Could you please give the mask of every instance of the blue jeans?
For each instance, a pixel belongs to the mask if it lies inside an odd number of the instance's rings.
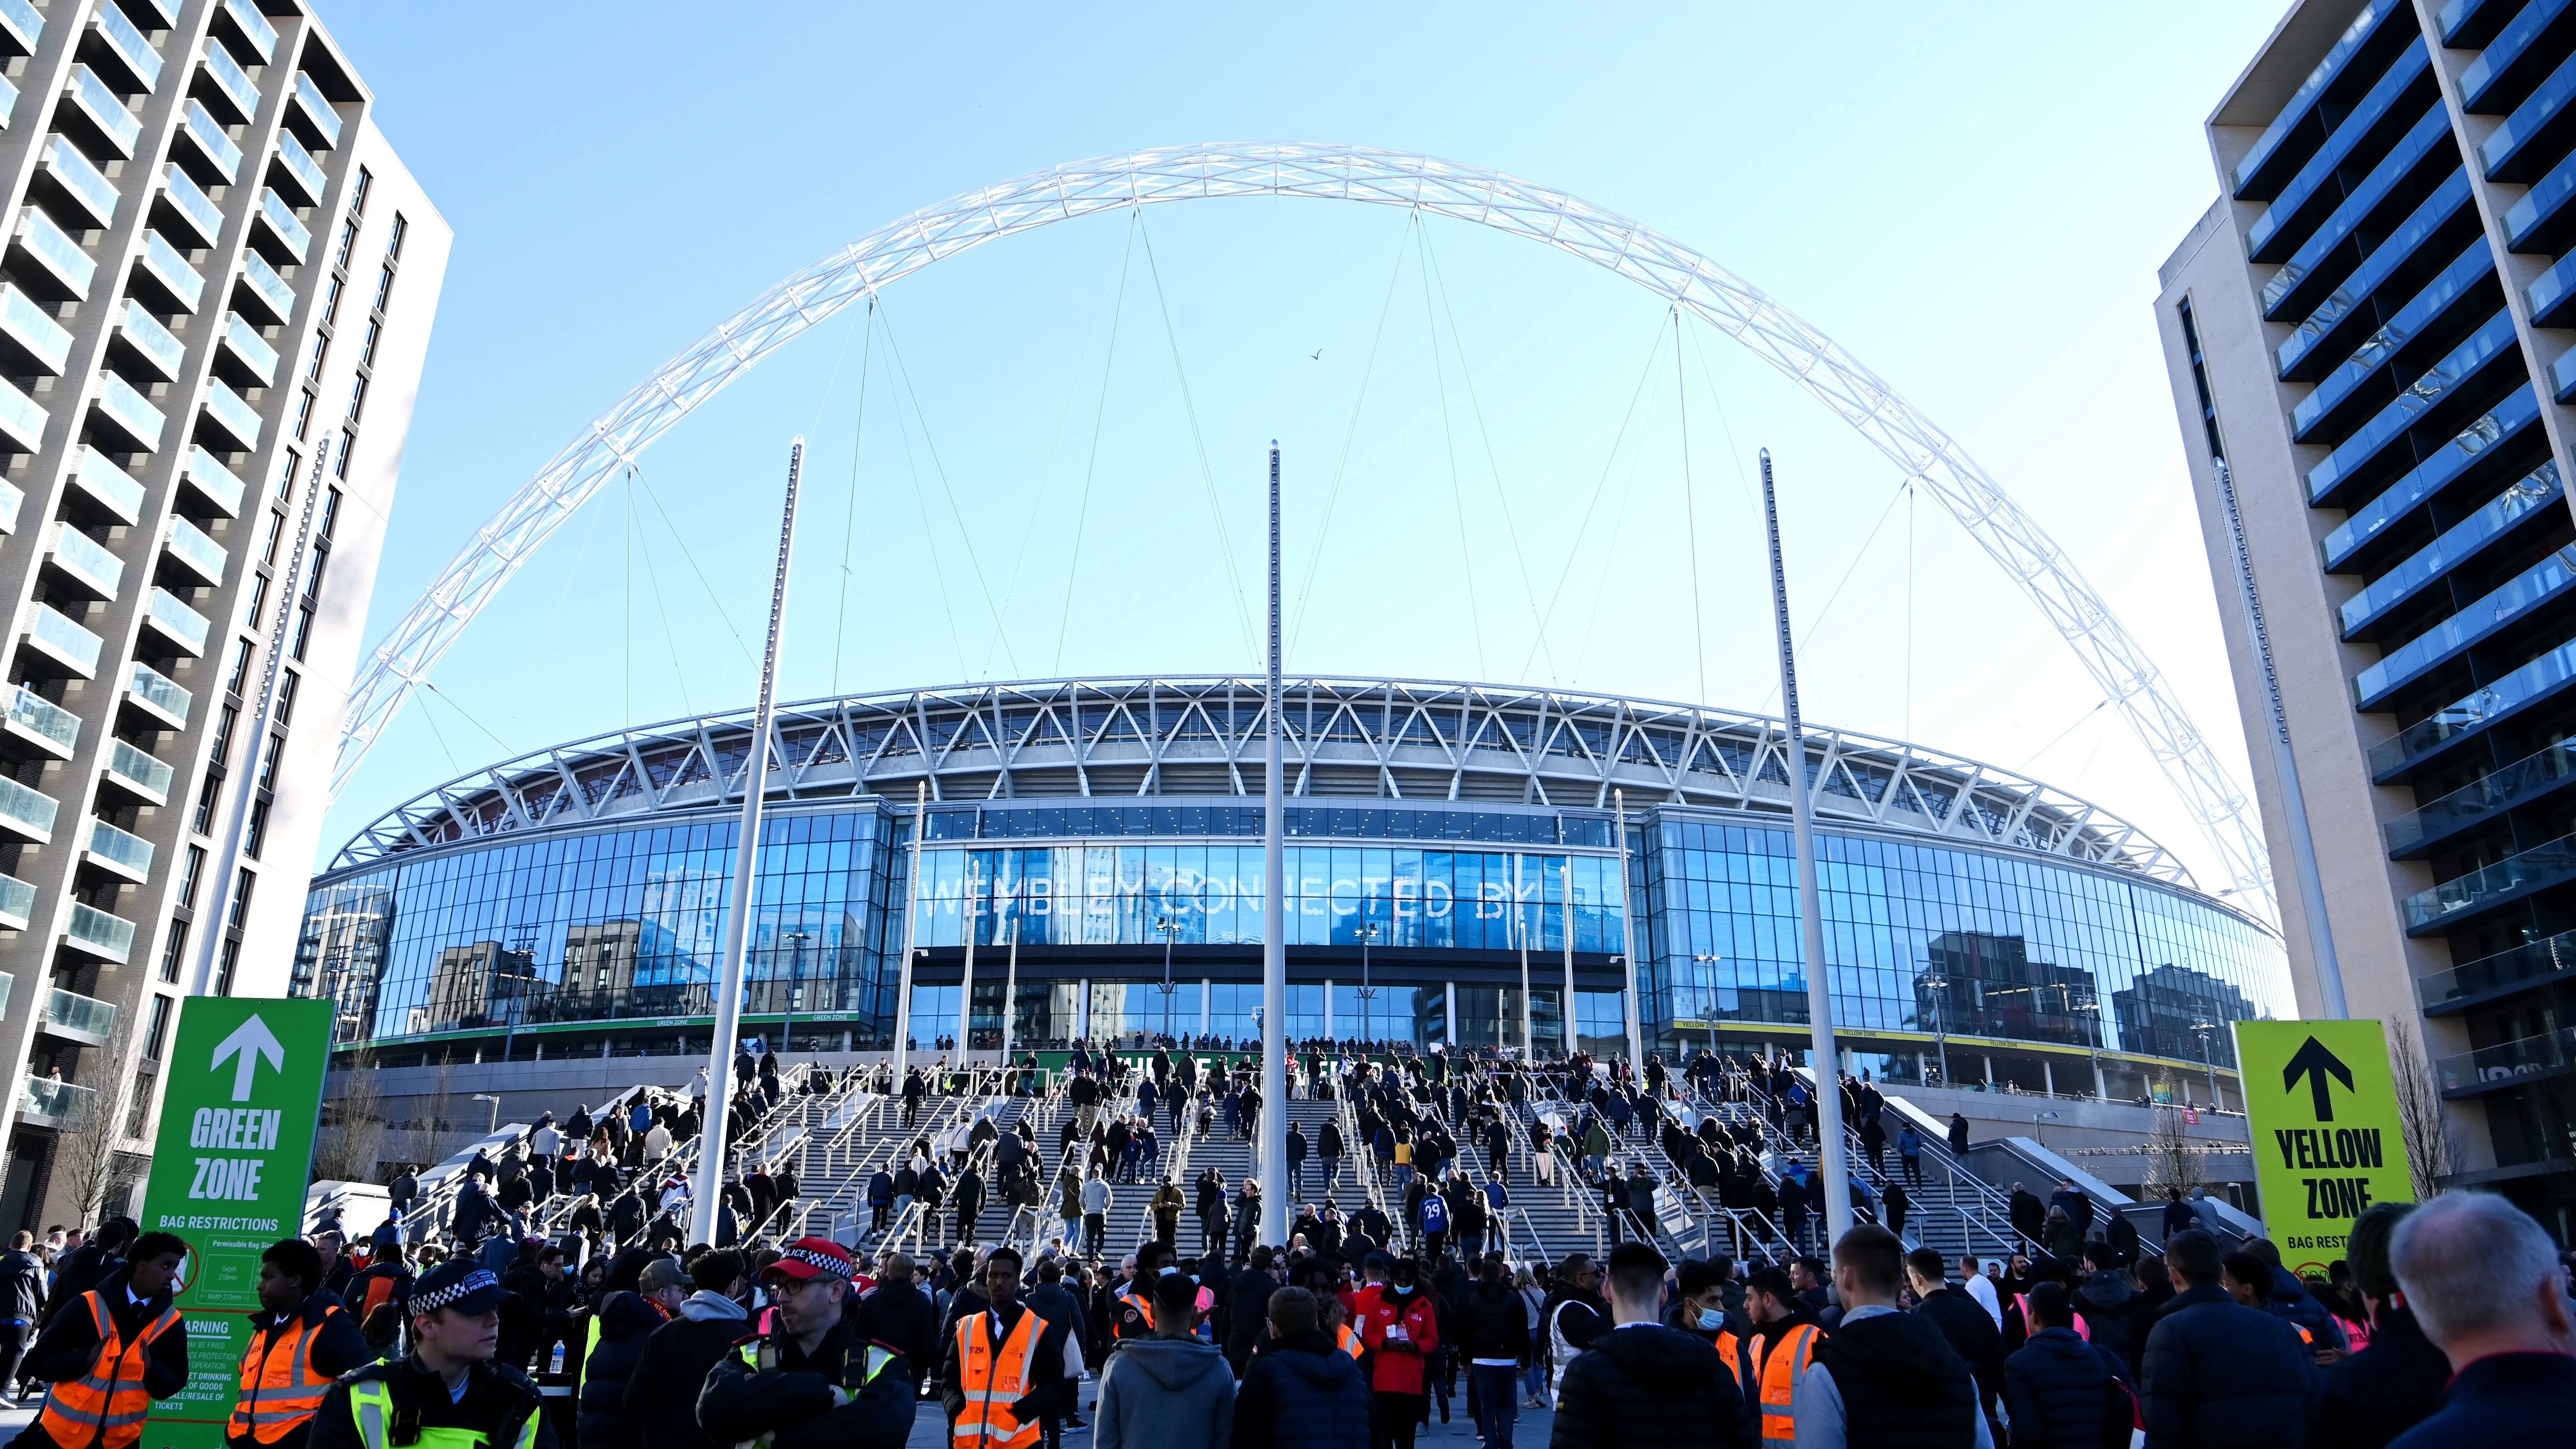
[[[1474,1389],[1478,1430],[1485,1440],[1485,1449],[1513,1449],[1513,1432],[1519,1404],[1517,1385],[1520,1370],[1511,1365],[1470,1364],[1470,1371]]]

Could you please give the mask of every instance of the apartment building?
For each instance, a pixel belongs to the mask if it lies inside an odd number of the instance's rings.
[[[449,230],[375,126],[368,88],[316,17],[291,0],[0,0],[0,183],[7,200],[0,278],[0,581],[9,669],[0,704],[0,1041],[15,1079],[0,1097],[0,1230],[118,1210],[144,1170],[178,998],[193,991],[284,995],[330,760],[449,249]]]
[[[2234,488],[2352,1015],[2383,1018],[2426,1065],[2450,1123],[2450,1181],[2508,1193],[2568,1243],[2576,1239],[2576,521],[2567,499],[2576,381],[2576,0],[2303,0],[2293,7],[2206,123],[2220,197],[2162,269],[2157,315],[2220,597],[2240,597],[2220,459]],[[2243,610],[2223,610],[2278,877],[2291,881],[2288,828],[2264,710],[2267,687]],[[2318,1009],[2308,921],[2296,893],[2284,890],[2287,936],[2304,1009]]]

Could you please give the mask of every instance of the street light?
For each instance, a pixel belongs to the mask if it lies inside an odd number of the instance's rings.
[[[497,1132],[497,1117],[501,1099],[498,1095],[481,1093],[472,1094],[471,1100],[491,1103],[490,1121],[487,1127],[487,1136]]]
[[[2218,1028],[2216,1023],[2203,1019],[2194,1022],[2190,1029],[2198,1038],[2207,1074],[2211,1109],[2217,1111],[2221,1103],[2210,1046],[2210,1037]]]
[[[1933,1021],[1939,1055],[1941,1081],[1944,1088],[1953,1086],[1946,1058],[1946,1034],[1942,1009],[1943,1000],[1949,982],[1945,975],[1934,973],[1920,978],[1920,984],[1932,993]]]
[[[795,943],[791,964],[790,989],[786,999],[782,1035],[782,1046],[787,1054],[793,1056],[792,1036],[793,1014],[798,989],[801,985],[801,965],[803,946],[811,938],[805,931],[788,932],[787,939]]]
[[[1177,988],[1171,978],[1173,944],[1182,928],[1179,922],[1169,916],[1158,918],[1154,929],[1165,936],[1166,944],[1164,967],[1164,979],[1159,988],[1163,998],[1163,1038],[1171,1040],[1172,999]]]
[[[1715,1020],[1717,1009],[1717,988],[1714,983],[1713,972],[1704,969],[1726,959],[1721,954],[1701,953],[1693,956],[1694,962],[1703,964],[1703,976],[1708,978],[1708,983],[1704,990],[1704,1015],[1709,1037],[1709,1053],[1713,1059],[1717,1053],[1717,1039],[1715,1029]]]
[[[1372,1040],[1371,1007],[1376,991],[1370,983],[1369,970],[1369,949],[1381,930],[1376,922],[1365,922],[1358,927],[1356,932],[1361,946],[1363,971],[1363,982],[1357,992],[1363,1008],[1363,1031],[1361,1041],[1363,1058],[1368,1054]]]

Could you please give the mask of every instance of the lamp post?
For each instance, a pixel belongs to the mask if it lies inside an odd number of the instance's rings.
[[[501,1098],[494,1094],[477,1093],[472,1095],[471,1100],[491,1103],[490,1119],[487,1128],[487,1137],[497,1132],[497,1117]]]
[[[2211,1108],[2216,1111],[2222,1104],[2215,1075],[2214,1062],[2210,1047],[2210,1037],[2218,1028],[2216,1023],[2205,1019],[2194,1021],[2190,1029],[2198,1037],[2208,1081]]]
[[[787,934],[786,939],[793,943],[791,958],[791,976],[789,990],[786,997],[781,1037],[782,1050],[791,1057],[793,1052],[792,1035],[793,1015],[797,993],[801,985],[801,964],[804,945],[810,938],[808,932],[796,931]]]
[[[1163,997],[1163,1037],[1169,1041],[1171,1037],[1172,998],[1176,990],[1171,974],[1173,946],[1182,927],[1179,922],[1169,916],[1159,917],[1154,929],[1165,937],[1166,945],[1163,980],[1158,989]]]
[[[1362,1003],[1363,1015],[1362,1052],[1364,1057],[1368,1054],[1372,1040],[1371,1012],[1376,990],[1370,983],[1369,966],[1369,949],[1379,933],[1379,926],[1373,922],[1365,922],[1356,929],[1362,952],[1363,980],[1357,992]]]
[[[1715,1029],[1715,1018],[1717,1007],[1717,992],[1710,967],[1726,958],[1719,954],[1698,952],[1692,959],[1701,966],[1703,976],[1710,979],[1703,990],[1703,1010],[1709,1038],[1708,1050],[1713,1060],[1717,1052],[1717,1039]]]

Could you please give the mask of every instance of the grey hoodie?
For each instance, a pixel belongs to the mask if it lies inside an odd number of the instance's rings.
[[[1166,1449],[1177,1444],[1225,1449],[1230,1439],[1236,1386],[1226,1361],[1216,1347],[1191,1337],[1157,1336],[1124,1342],[1111,1358],[1102,1380],[1096,1412],[1095,1449]]]
[[[708,1290],[699,1290],[683,1301],[680,1312],[684,1319],[694,1322],[723,1321],[747,1321],[748,1315],[744,1307],[724,1294]]]

